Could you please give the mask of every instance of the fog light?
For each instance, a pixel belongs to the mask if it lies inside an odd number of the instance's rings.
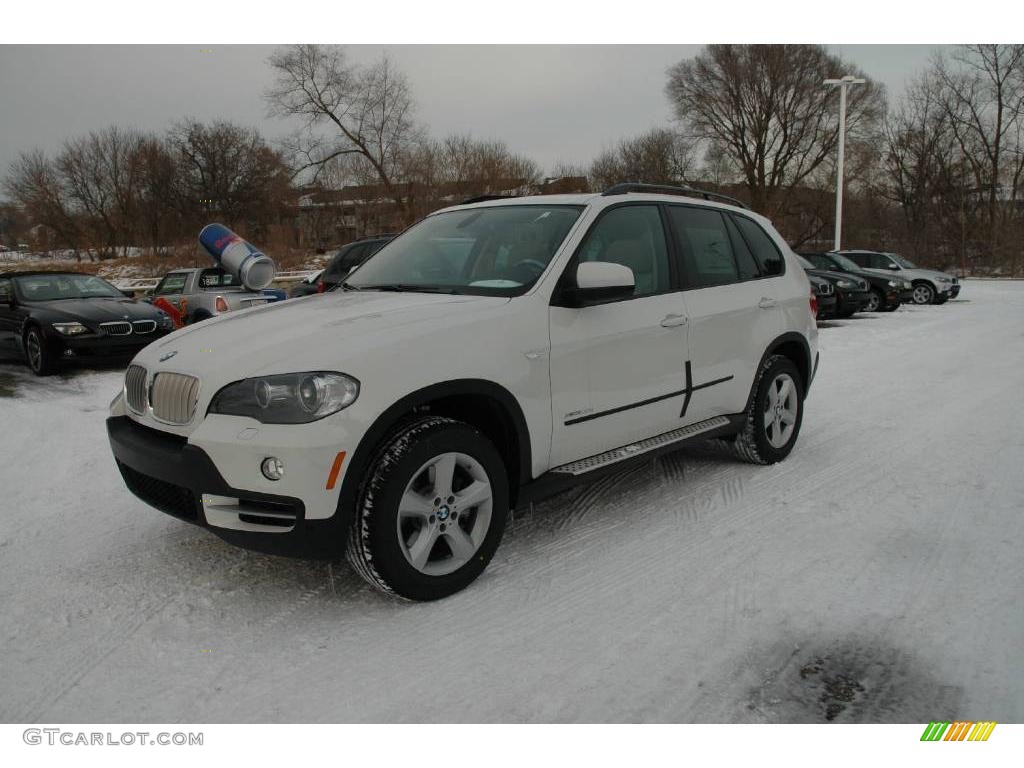
[[[261,470],[263,474],[268,480],[275,481],[279,480],[285,475],[285,469],[283,461],[275,457],[268,457],[263,460],[261,464]]]

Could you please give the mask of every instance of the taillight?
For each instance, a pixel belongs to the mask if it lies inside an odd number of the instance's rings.
[[[818,303],[816,296],[812,292],[809,298],[809,305],[812,317],[817,318],[819,308]]]
[[[325,291],[325,285],[323,282],[319,282],[318,284],[317,282],[317,293],[324,293]]]
[[[217,296],[216,299],[215,305],[218,312],[225,312],[229,311],[229,307],[225,299],[221,296]]]

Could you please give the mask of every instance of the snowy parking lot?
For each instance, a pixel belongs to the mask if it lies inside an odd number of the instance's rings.
[[[742,464],[709,446],[691,446],[517,513],[491,566],[471,588],[439,603],[411,604],[384,599],[340,564],[295,561],[249,553],[145,506],[127,492],[110,456],[104,426],[107,404],[120,386],[121,370],[77,371],[40,381],[17,364],[0,364],[0,638],[0,720],[7,722],[630,721],[719,722],[918,722],[943,719],[1024,721],[1024,555],[1024,282],[967,282],[958,301],[822,323],[820,371],[809,396],[800,440],[788,461],[769,468]]]

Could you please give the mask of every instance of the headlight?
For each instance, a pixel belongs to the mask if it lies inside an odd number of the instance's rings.
[[[318,420],[346,408],[356,400],[359,392],[359,381],[344,374],[333,372],[309,372],[277,375],[246,379],[225,386],[214,396],[208,412],[252,417],[263,423],[286,424],[306,423]]]
[[[897,286],[896,282],[891,280],[887,282],[888,287],[893,288]]]
[[[941,283],[950,283],[952,282],[951,278],[941,276],[937,278],[937,281]]]
[[[78,322],[67,322],[65,323],[53,323],[52,326],[56,331],[65,336],[74,336],[89,332],[89,328]]]
[[[906,280],[902,281],[902,288],[906,290],[908,290],[912,288],[912,283],[909,281]]]
[[[848,281],[844,280],[836,280],[835,283],[836,287],[844,288],[848,288],[852,287],[852,283]]]

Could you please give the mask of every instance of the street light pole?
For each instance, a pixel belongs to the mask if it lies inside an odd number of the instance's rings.
[[[841,247],[842,205],[844,181],[844,162],[845,146],[847,90],[850,85],[866,83],[865,79],[848,75],[838,79],[824,79],[824,84],[828,86],[838,85],[840,90],[839,135],[838,145],[836,201],[834,240],[834,250],[838,251]]]

